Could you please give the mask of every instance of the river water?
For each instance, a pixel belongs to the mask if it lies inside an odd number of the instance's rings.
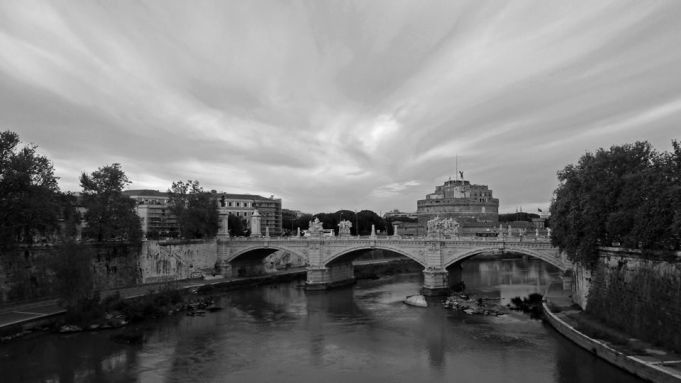
[[[201,317],[176,316],[143,325],[147,340],[141,345],[125,345],[111,342],[112,331],[66,335],[47,335],[0,345],[0,382],[126,382],[321,382],[325,383],[398,382],[639,382],[636,378],[602,361],[563,338],[547,325],[519,313],[498,317],[480,317],[443,309],[436,298],[428,308],[409,307],[401,303],[405,297],[418,292],[423,278],[418,274],[404,274],[373,280],[364,280],[351,287],[320,293],[306,293],[297,281],[228,292],[217,299],[224,310]],[[558,276],[556,271],[543,262],[513,259],[468,261],[464,264],[463,277],[469,292],[500,298],[502,304],[514,297],[544,290]]]

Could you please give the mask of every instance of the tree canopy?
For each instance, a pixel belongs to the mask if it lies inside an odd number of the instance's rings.
[[[597,247],[604,245],[617,245],[644,250],[644,254],[651,256],[655,251],[678,250],[681,244],[681,145],[673,140],[673,151],[661,153],[654,150],[648,142],[640,142],[603,149],[583,155],[576,165],[570,164],[557,173],[560,184],[555,191],[551,209],[552,242],[564,250],[573,261],[591,266],[597,258]]]
[[[198,181],[194,180],[187,180],[186,182],[180,181],[174,182],[169,190],[171,211],[177,217],[181,237],[189,239],[210,238],[215,236],[219,228],[219,215],[216,206],[216,200],[213,194],[209,192],[205,192]]]
[[[82,172],[80,181],[82,189],[82,203],[87,210],[84,216],[87,225],[83,230],[83,237],[99,241],[121,240],[133,242],[141,239],[141,222],[135,210],[135,201],[121,193],[123,189],[130,182],[118,163],[101,167],[89,175]]]
[[[0,135],[0,246],[7,248],[19,243],[28,244],[33,243],[36,237],[40,235],[46,236],[52,234],[57,228],[60,211],[59,190],[51,161],[45,157],[37,153],[37,146],[31,144],[19,148],[20,140],[16,133],[9,131],[2,131]]]
[[[541,217],[537,214],[524,212],[518,212],[514,213],[498,214],[498,220],[501,224],[501,222],[506,222],[523,221],[532,222],[532,218],[533,219]]]

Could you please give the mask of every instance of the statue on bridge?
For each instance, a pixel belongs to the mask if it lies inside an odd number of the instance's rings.
[[[309,221],[309,227],[308,232],[312,235],[316,235],[314,234],[320,235],[323,231],[323,223],[319,221],[318,217],[316,217],[313,221]]]
[[[339,236],[344,237],[346,236],[350,236],[350,228],[352,227],[352,223],[350,221],[346,220],[341,220],[338,225],[339,229]]]
[[[460,225],[457,221],[452,218],[446,218],[442,219],[437,216],[427,222],[427,236],[430,237],[445,236],[449,236],[458,235]]]

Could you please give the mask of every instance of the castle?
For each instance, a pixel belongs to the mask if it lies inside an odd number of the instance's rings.
[[[418,223],[420,227],[426,227],[428,221],[438,216],[442,218],[452,218],[458,222],[465,232],[473,232],[484,231],[498,225],[498,216],[499,200],[493,197],[492,191],[485,185],[475,185],[464,179],[450,180],[441,185],[436,187],[435,192],[427,195],[425,199],[417,200],[417,211]]]

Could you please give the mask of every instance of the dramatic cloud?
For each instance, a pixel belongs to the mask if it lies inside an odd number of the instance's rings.
[[[680,1],[512,1],[439,1],[190,1],[7,1],[0,2],[0,130],[15,130],[26,142],[34,142],[54,161],[62,190],[79,190],[78,174],[120,161],[136,188],[167,189],[175,179],[197,179],[208,189],[283,197],[284,207],[313,212],[340,209],[415,210],[417,201],[455,173],[456,155],[467,179],[492,187],[504,210],[546,208],[556,185],[555,172],[590,150],[645,139],[665,151],[681,129],[681,22]]]

